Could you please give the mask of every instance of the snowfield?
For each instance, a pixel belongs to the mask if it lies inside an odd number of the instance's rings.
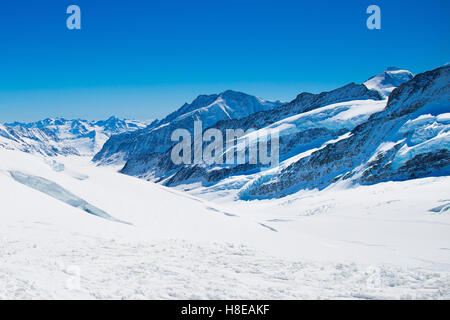
[[[0,149],[0,299],[316,299],[450,299],[450,176],[353,187],[342,184],[336,184],[322,191],[302,191],[281,199],[245,201],[230,201],[235,195],[195,188],[187,193],[118,173],[114,167],[97,167],[84,157],[64,157],[46,158],[21,152]]]

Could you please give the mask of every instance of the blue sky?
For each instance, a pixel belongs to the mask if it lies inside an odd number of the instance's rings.
[[[147,119],[163,116],[199,95],[219,92],[230,89],[246,92],[267,99],[288,101],[303,91],[318,92],[332,89],[350,82],[363,82],[370,76],[385,70],[389,66],[399,66],[417,73],[431,69],[449,62],[450,42],[450,0],[407,1],[399,0],[381,1],[377,0],[315,1],[256,0],[198,1],[149,0],[105,1],[95,0],[45,1],[1,0],[0,8],[0,122],[37,120],[48,116],[55,117],[98,119],[113,115],[130,118]],[[79,4],[82,14],[82,30],[68,30],[66,26],[66,7],[71,4]],[[382,14],[382,30],[371,30],[366,29],[366,8],[371,4],[379,4]]]

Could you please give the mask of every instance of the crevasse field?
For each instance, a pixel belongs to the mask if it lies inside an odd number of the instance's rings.
[[[321,191],[302,191],[281,199],[245,201],[231,201],[218,191],[202,195],[201,187],[187,193],[118,173],[114,167],[97,167],[86,157],[62,157],[46,158],[17,151],[0,149],[0,299],[237,299],[450,299],[450,177],[427,178],[400,182],[389,182],[368,186],[349,187],[338,183]]]

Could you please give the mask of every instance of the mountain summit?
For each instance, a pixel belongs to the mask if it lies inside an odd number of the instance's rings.
[[[397,67],[388,67],[387,70],[369,79],[363,83],[368,89],[379,91],[386,99],[392,91],[404,83],[414,78],[414,74],[407,70],[401,69]]]
[[[190,104],[186,103],[178,109],[160,121],[155,121],[145,129],[134,132],[128,132],[114,136],[108,140],[98,154],[94,157],[94,161],[105,164],[124,162],[131,158],[144,156],[149,159],[153,159],[157,158],[159,154],[166,152],[174,144],[171,140],[171,135],[174,130],[180,128],[189,130],[192,134],[194,121],[200,120],[204,128],[210,127],[222,120],[240,119],[255,113],[270,110],[280,106],[282,103],[278,101],[274,102],[264,100],[260,98],[243,93],[230,90],[218,94],[204,95],[200,95]]]
[[[264,100],[260,98],[243,93],[231,90],[227,90],[219,94],[203,95],[199,95],[191,104],[185,103],[183,106],[160,121],[153,123],[152,126],[159,126],[171,122],[175,122],[182,121],[187,118],[195,118],[201,120],[204,126],[209,126],[214,124],[218,121],[228,119],[238,119],[260,111],[270,110],[282,104],[280,101],[273,102]]]

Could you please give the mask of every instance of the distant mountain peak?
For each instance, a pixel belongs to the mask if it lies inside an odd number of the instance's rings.
[[[0,147],[34,153],[38,153],[51,156],[58,155],[90,155],[97,152],[102,147],[104,142],[112,135],[141,129],[145,127],[146,123],[133,120],[122,120],[114,116],[106,120],[96,121],[90,121],[79,119],[68,120],[61,117],[53,118],[47,118],[39,121],[27,123],[14,122],[0,127]]]
[[[171,140],[171,134],[173,130],[180,128],[186,129],[193,132],[194,126],[194,121],[200,120],[204,129],[208,128],[223,120],[241,119],[258,112],[270,110],[279,107],[283,103],[269,101],[244,93],[231,90],[227,90],[218,94],[202,95],[197,96],[191,103],[187,103],[161,120],[152,122],[145,130],[132,133],[126,133],[113,136],[103,147],[101,151],[94,157],[94,161],[102,163],[118,163],[115,161],[125,161],[133,157],[150,153],[164,153],[175,144]],[[117,158],[116,153],[121,148],[121,156]],[[147,142],[141,143],[142,139]]]
[[[268,101],[242,92],[231,90],[226,90],[218,94],[199,95],[190,103],[185,103],[178,109],[159,121],[151,123],[150,127],[154,128],[172,122],[179,122],[191,117],[195,117],[199,119],[203,119],[204,125],[209,126],[220,120],[227,119],[235,119],[245,117],[252,113],[260,111],[274,108],[282,104],[280,101]]]
[[[369,79],[363,83],[368,89],[379,91],[386,99],[394,89],[398,87],[404,83],[413,79],[415,74],[407,70],[396,67],[388,67],[387,70]]]

